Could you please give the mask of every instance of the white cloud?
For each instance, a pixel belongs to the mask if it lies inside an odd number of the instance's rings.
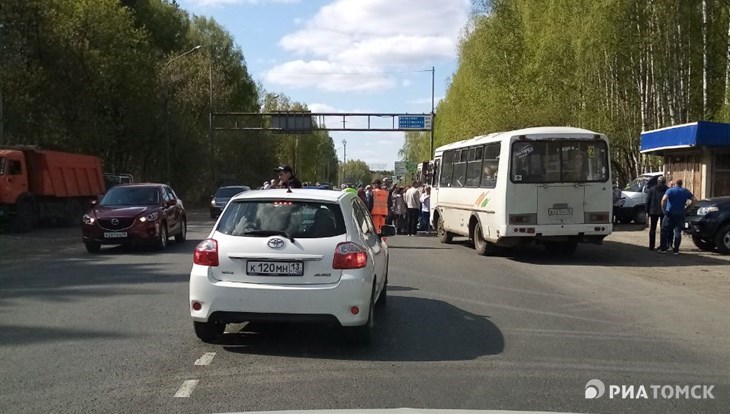
[[[430,104],[431,102],[431,98],[429,97],[427,98],[422,98],[418,99],[408,100],[407,103],[412,104],[422,105],[423,104]],[[444,97],[435,97],[435,105],[438,105],[439,103]]]
[[[402,86],[407,88],[408,87],[412,85],[412,81],[409,79],[403,79],[402,84]]]
[[[302,0],[188,0],[184,1],[194,7],[212,7],[233,5],[246,4],[256,5],[259,4],[275,3],[288,4],[298,3]]]
[[[356,91],[381,90],[393,87],[394,81],[385,76],[382,72],[320,60],[305,61],[301,60],[294,60],[275,66],[266,73],[265,79],[269,82],[292,88],[315,87],[328,91]]]
[[[267,75],[267,81],[286,86],[304,86],[336,91],[382,90],[394,87],[396,83],[387,72],[397,70],[409,70],[456,57],[459,33],[467,22],[470,8],[470,0],[332,0],[329,4],[321,8],[314,16],[302,23],[301,28],[284,36],[279,43],[282,48],[301,58],[273,67]],[[313,72],[306,81],[301,80],[303,72]]]

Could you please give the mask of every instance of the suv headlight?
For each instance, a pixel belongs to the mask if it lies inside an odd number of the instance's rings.
[[[85,224],[90,225],[94,223],[95,222],[95,218],[87,214],[84,214],[82,218],[82,219]]]
[[[155,212],[142,217],[139,220],[140,222],[153,221],[157,220],[159,217],[159,213]]]
[[[702,216],[707,214],[711,212],[715,212],[719,211],[719,210],[717,206],[710,206],[706,207],[700,207],[697,211],[697,215],[701,215]]]

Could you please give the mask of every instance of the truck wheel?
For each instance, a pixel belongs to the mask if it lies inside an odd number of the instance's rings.
[[[714,251],[715,246],[713,242],[711,241],[707,241],[702,239],[698,236],[696,235],[692,235],[692,240],[696,247],[697,247],[701,250],[706,251]]]
[[[95,254],[100,252],[101,247],[100,243],[90,242],[84,242],[85,246],[88,253],[90,253]]]
[[[715,245],[721,254],[730,254],[730,225],[726,225],[721,227],[715,237]]]
[[[27,198],[22,200],[17,204],[16,211],[16,215],[13,222],[13,228],[16,232],[20,232],[22,233],[31,231],[35,226],[37,222],[37,215],[35,203],[30,199]]]

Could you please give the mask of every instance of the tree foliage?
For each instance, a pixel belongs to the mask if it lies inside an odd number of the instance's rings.
[[[3,0],[0,4],[0,77],[4,107],[4,144],[34,144],[44,147],[93,154],[102,157],[106,172],[131,172],[138,181],[168,181],[188,200],[195,201],[210,193],[215,185],[232,182],[254,186],[273,175],[272,168],[280,163],[299,164],[302,179],[319,179],[328,172],[336,177],[336,161],[333,144],[323,145],[317,154],[312,148],[328,138],[320,134],[299,137],[299,159],[291,160],[282,148],[287,139],[262,132],[209,131],[210,88],[213,112],[260,112],[261,91],[248,72],[243,52],[235,43],[231,35],[213,19],[190,15],[171,0]],[[179,57],[200,44],[200,49]]]
[[[624,183],[643,170],[652,168],[650,159],[639,154],[640,131],[699,120],[730,121],[730,7],[727,0],[671,0],[667,1],[607,0],[548,0],[537,2],[526,0],[476,0],[473,19],[467,27],[459,49],[459,64],[435,117],[437,146],[487,133],[540,125],[568,125],[588,128],[607,134],[611,140],[614,175]],[[416,134],[408,134],[401,154],[408,160],[419,161],[428,151],[422,147],[424,140]]]
[[[370,170],[368,164],[361,160],[348,160],[345,164],[341,164],[340,170],[343,178],[342,182],[352,184],[369,184],[373,178]]]

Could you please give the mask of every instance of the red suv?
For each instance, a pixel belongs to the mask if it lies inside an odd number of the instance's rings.
[[[129,184],[112,187],[83,217],[83,241],[88,252],[93,253],[99,252],[101,245],[125,245],[146,242],[159,249],[164,249],[167,245],[169,237],[174,235],[176,242],[184,242],[186,237],[186,216],[182,201],[169,186],[162,184]]]

